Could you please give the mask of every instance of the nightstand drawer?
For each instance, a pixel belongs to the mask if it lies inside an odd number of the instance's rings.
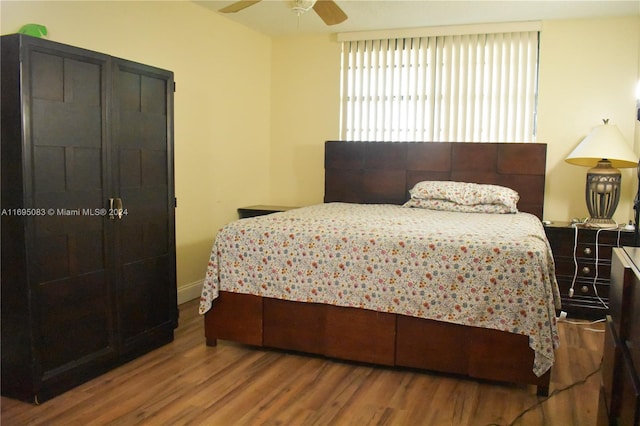
[[[577,267],[577,272],[576,276],[579,278],[595,278],[596,276],[600,279],[609,280],[611,271],[610,260],[602,260],[596,265],[594,261],[589,261],[582,259],[577,259],[576,263],[572,258],[560,257],[555,259],[556,271],[556,276],[568,276],[573,277]]]
[[[582,237],[575,248],[575,254],[577,258],[589,259],[595,261],[597,253],[598,259],[605,259],[610,260],[613,247],[617,247],[617,231],[601,231],[597,239],[598,243],[596,245],[596,237],[592,234],[590,241],[585,241],[587,237]],[[560,254],[566,256],[573,258],[575,239],[574,241],[573,228],[571,232],[562,234],[558,237],[549,240],[554,250]],[[609,239],[604,237],[611,233],[616,234],[616,239],[609,235]],[[579,233],[585,231],[580,228]],[[628,233],[622,233],[624,237]],[[629,238],[626,236],[625,241]]]
[[[558,284],[560,289],[561,297],[568,296],[572,284],[573,282],[574,293],[574,297],[580,296],[584,297],[595,298],[598,296],[606,300],[609,298],[609,293],[610,289],[608,280],[598,279],[595,283],[595,291],[594,288],[594,284],[593,280],[576,279],[574,284],[572,277],[557,277]]]

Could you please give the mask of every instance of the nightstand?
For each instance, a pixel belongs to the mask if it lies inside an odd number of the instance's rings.
[[[545,231],[552,249],[556,270],[556,276],[561,294],[562,308],[570,317],[594,319],[603,319],[608,312],[608,304],[612,249],[616,247],[633,245],[634,232],[620,228],[612,230],[608,229],[588,228],[581,225],[572,226],[569,222],[553,222],[545,226]],[[575,276],[573,296],[570,296],[570,290]]]
[[[240,219],[271,214],[277,212],[281,212],[297,208],[299,207],[287,206],[261,205],[254,205],[252,206],[242,207],[237,209],[238,213]]]

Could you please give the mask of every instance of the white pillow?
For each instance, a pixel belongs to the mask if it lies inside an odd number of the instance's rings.
[[[443,181],[423,181],[416,184],[410,191],[411,200],[433,200],[446,201],[447,203],[440,203],[440,207],[445,206],[451,208],[458,208],[453,205],[464,206],[481,206],[494,205],[503,206],[499,210],[508,213],[516,213],[519,194],[512,189],[497,185],[469,183],[465,182]],[[434,207],[435,203],[414,203],[426,208],[434,208],[432,207],[425,207],[427,204]],[[481,210],[490,210],[493,208],[481,207]]]

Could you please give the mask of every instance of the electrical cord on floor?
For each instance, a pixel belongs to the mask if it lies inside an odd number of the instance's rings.
[[[597,368],[582,379],[567,386],[566,387],[554,390],[551,394],[519,413],[507,426],[512,426],[527,413],[535,409],[554,396],[560,393],[582,384],[586,383],[586,381],[601,370],[602,365],[600,364]],[[575,325],[591,325],[605,321],[605,319],[600,319],[587,322],[568,321],[564,319],[560,322],[564,322]],[[586,331],[600,332],[604,332],[604,330],[585,328]],[[493,423],[486,426],[501,426],[497,423]]]
[[[558,322],[566,323],[574,325],[583,326],[593,325],[602,322],[607,321],[605,320],[607,319],[603,318],[602,319],[594,320],[589,322],[577,321],[572,321],[564,319],[563,319]],[[588,328],[584,328],[584,330],[598,333],[602,333],[606,330],[602,329]]]
[[[590,373],[584,378],[567,386],[563,388],[556,389],[550,394],[546,397],[529,407],[524,410],[515,417],[509,425],[509,426],[513,426],[519,420],[527,413],[535,409],[556,395],[579,385],[585,384],[587,380],[596,374],[601,370],[601,363],[595,370]]]

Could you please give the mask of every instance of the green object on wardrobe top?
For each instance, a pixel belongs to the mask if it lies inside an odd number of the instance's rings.
[[[24,34],[40,38],[47,35],[47,29],[44,25],[36,24],[25,24],[19,29],[18,33]]]

